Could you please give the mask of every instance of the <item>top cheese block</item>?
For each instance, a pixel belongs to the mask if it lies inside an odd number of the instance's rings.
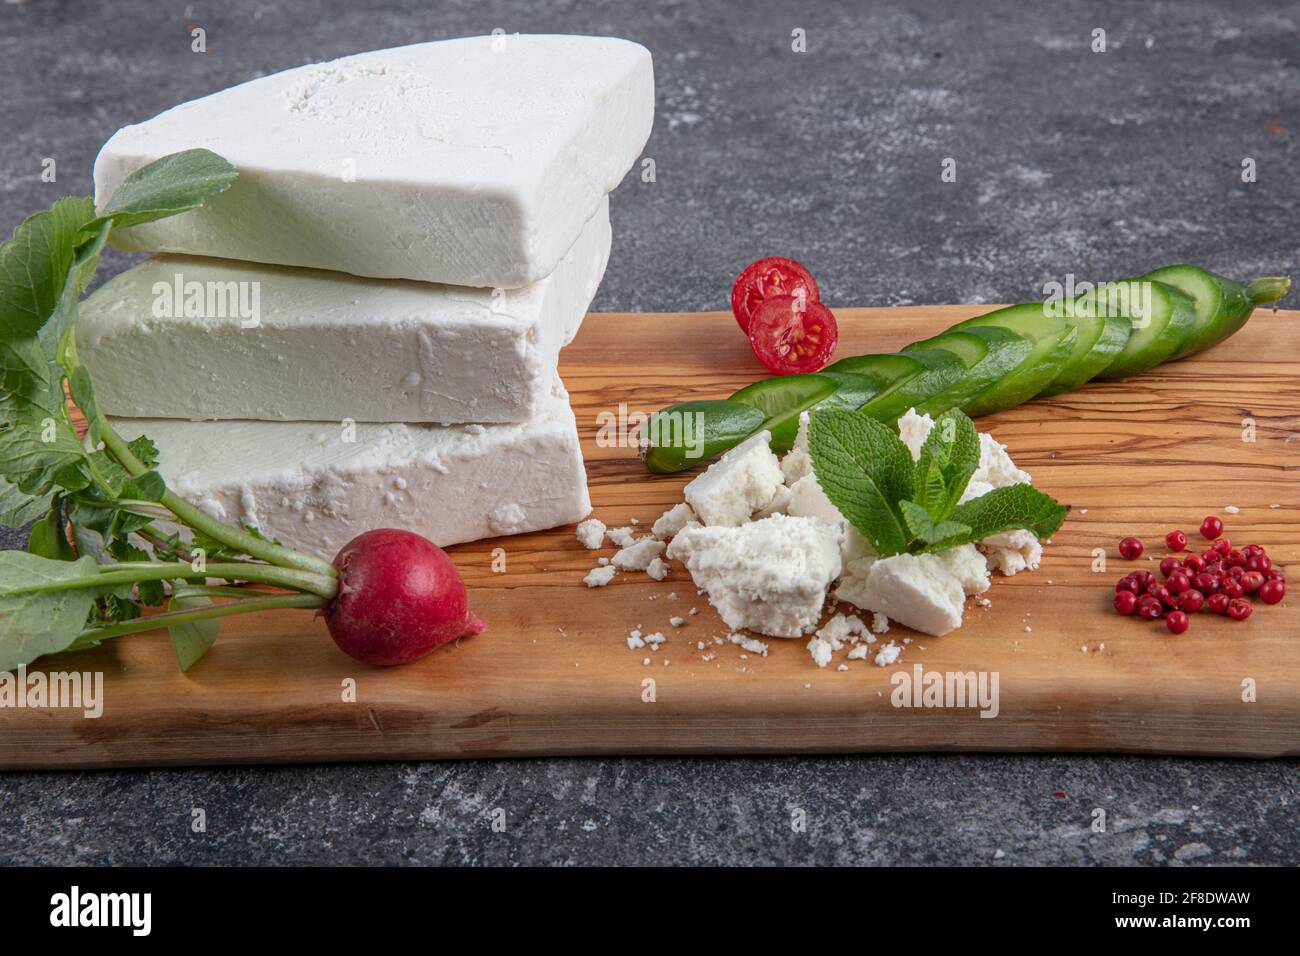
[[[481,287],[518,288],[550,273],[639,155],[651,128],[655,106],[650,52],[638,44],[617,38],[543,35],[503,35],[447,40],[369,52],[266,76],[182,105],[116,133],[102,149],[95,163],[96,201],[101,207],[129,174],[155,159],[187,148],[206,147],[228,159],[240,173],[233,186],[197,210],[112,234],[115,246],[133,251],[164,251],[342,271],[367,277],[411,279]]]

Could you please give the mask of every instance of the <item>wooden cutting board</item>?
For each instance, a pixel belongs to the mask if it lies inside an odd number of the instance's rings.
[[[68,710],[0,709],[0,766],[80,767],[575,754],[764,753],[901,750],[1106,751],[1264,756],[1300,753],[1300,600],[1294,595],[1240,623],[1202,612],[1182,637],[1111,612],[1112,582],[1131,566],[1114,556],[1120,536],[1138,534],[1157,558],[1170,528],[1195,533],[1205,513],[1220,513],[1234,543],[1261,543],[1300,587],[1300,312],[1259,313],[1240,334],[1206,354],[1119,384],[1100,384],[981,419],[1044,490],[1074,507],[1038,572],[994,580],[990,608],[969,607],[962,630],[937,639],[895,627],[887,638],[912,639],[893,668],[862,660],[818,670],[800,641],[770,640],[766,658],[711,641],[728,631],[679,565],[664,583],[626,572],[602,589],[580,583],[598,556],[577,544],[572,527],[452,548],[488,630],[407,667],[379,670],[354,663],[335,649],[322,624],[301,611],[231,618],[209,656],[188,674],[178,672],[166,634],[155,631],[45,662],[47,669],[104,672],[104,713],[96,720]],[[628,448],[597,445],[598,416],[620,409],[649,412],[674,401],[724,397],[760,371],[729,314],[592,314],[560,363],[582,432],[595,515],[613,527],[637,518],[645,527],[677,500],[689,475],[651,477]],[[897,349],[989,306],[840,309],[841,355]],[[998,716],[983,719],[975,708],[896,708],[891,676],[924,672],[997,672]],[[659,651],[628,650],[624,638],[634,626],[669,637]],[[1110,568],[1093,573],[1093,549],[1105,549]]]

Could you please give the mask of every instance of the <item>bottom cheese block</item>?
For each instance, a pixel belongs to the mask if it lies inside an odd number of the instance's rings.
[[[578,521],[591,511],[574,414],[558,381],[538,418],[524,423],[480,425],[335,424],[238,421],[194,422],[165,419],[114,419],[114,427],[128,440],[144,433],[159,447],[159,470],[171,489],[221,521],[254,527],[288,546],[329,559],[354,536],[375,528],[401,528],[422,534],[440,546],[543,529]]]

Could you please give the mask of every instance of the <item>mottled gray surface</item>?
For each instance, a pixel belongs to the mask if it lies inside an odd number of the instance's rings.
[[[646,154],[657,161],[657,183],[628,180],[613,200],[616,248],[596,309],[725,309],[731,276],[758,254],[791,254],[812,266],[831,305],[1017,300],[1070,271],[1084,279],[1126,274],[1185,259],[1241,277],[1297,271],[1297,132],[1300,128],[1300,11],[1278,2],[1080,3],[688,3],[272,3],[4,2],[0,15],[0,223],[7,227],[64,192],[87,192],[95,150],[118,126],[246,78],[320,58],[418,40],[491,31],[612,33],[642,41],[655,53],[659,116]],[[1300,860],[1295,763],[1092,757],[898,755],[796,759],[568,760],[111,773],[7,774],[0,778],[0,862],[795,862],[986,863],[1108,863],[1213,862],[1292,863]],[[206,29],[210,53],[190,53],[190,25]],[[58,184],[39,181],[44,156],[58,160]],[[1095,807],[1109,812],[1108,834],[1090,832]],[[190,832],[192,808],[207,810],[207,834]],[[1107,30],[1107,53],[1089,51],[1094,28]],[[808,53],[790,51],[793,29],[806,29]],[[807,834],[791,832],[793,809],[807,810]],[[957,183],[940,182],[940,163],[956,160]],[[1244,158],[1256,160],[1258,182],[1240,181]],[[493,809],[505,810],[505,832],[491,831]]]

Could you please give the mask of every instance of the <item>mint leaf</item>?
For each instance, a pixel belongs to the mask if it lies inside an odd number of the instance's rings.
[[[179,624],[168,628],[177,660],[182,672],[186,671],[205,655],[218,638],[219,622],[214,619]],[[193,609],[213,604],[206,595],[181,593],[172,597],[167,606],[168,611]]]
[[[913,497],[914,467],[909,450],[890,428],[856,411],[823,410],[811,414],[809,444],[815,476],[823,491],[840,512],[869,541],[881,557],[901,553],[912,539],[897,503]]]
[[[102,211],[103,218],[112,219],[115,228],[124,228],[168,217],[201,206],[207,197],[227,190],[238,174],[230,163],[215,153],[202,148],[188,150],[163,157],[135,171],[119,186]]]
[[[99,567],[91,557],[82,557],[75,561],[52,560],[18,551],[0,552],[0,671],[8,671],[29,663],[44,655],[62,651],[74,642],[84,627],[95,601],[112,589],[87,587],[63,591],[30,591],[20,594],[10,594],[11,590],[38,587],[58,582],[97,577]]]
[[[939,416],[920,450],[916,466],[916,501],[924,507],[935,522],[941,522],[950,515],[960,499],[978,465],[980,457],[980,442],[973,421],[959,410],[953,409]]]
[[[946,519],[935,524],[926,508],[913,501],[901,501],[900,507],[909,530],[913,538],[922,542],[923,548],[908,547],[910,551],[919,552],[941,550],[969,542],[971,530],[968,526]]]
[[[1060,504],[1050,497],[1027,484],[1018,484],[997,489],[958,506],[951,514],[952,520],[970,526],[970,541],[979,541],[991,535],[1018,529],[1028,529],[1041,540],[1048,538],[1060,527],[1070,508]]]

